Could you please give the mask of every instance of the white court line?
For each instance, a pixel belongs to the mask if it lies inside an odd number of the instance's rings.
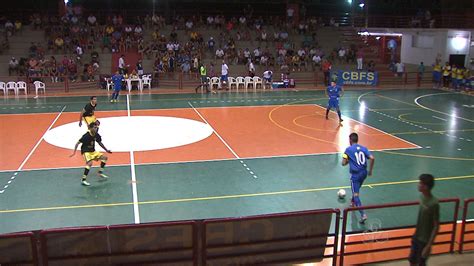
[[[140,222],[140,218],[138,202],[138,197],[137,186],[135,168],[133,146],[131,146],[130,149],[130,160],[132,187],[133,206],[134,212],[134,220],[135,224],[139,224]],[[127,99],[127,112],[129,119],[131,116],[129,98],[129,94],[126,95]]]
[[[469,119],[455,115],[456,114],[451,114],[443,112],[429,108],[419,103],[419,99],[426,97],[439,95],[454,94],[456,93],[436,93],[434,94],[428,94],[417,97],[414,101],[416,105],[424,109],[434,112],[442,114],[455,118],[461,119],[469,122],[473,122],[474,124],[474,120]]]
[[[317,153],[295,154],[272,155],[266,156],[245,157],[239,158],[242,160],[271,159],[283,158],[292,157],[301,157],[316,156],[329,155],[340,154],[344,151],[337,151],[333,152]],[[143,163],[136,163],[135,166],[142,166],[165,165],[169,165],[189,163],[197,163],[216,162],[236,160],[236,158],[228,158],[224,159],[220,159],[198,160],[188,160],[169,162]],[[44,168],[26,169],[22,172],[34,171],[55,170],[81,169],[84,167],[57,167],[55,168]],[[380,149],[370,150],[373,152],[378,151],[382,151],[413,150],[419,148],[413,147],[411,148],[400,148]],[[120,167],[129,166],[129,164],[116,164],[112,165],[108,165],[108,167]],[[15,170],[0,170],[0,173],[12,172]]]
[[[384,131],[369,125],[363,122],[353,119],[352,118],[347,116],[343,116],[343,117],[370,128],[377,131],[390,136],[403,142],[407,143],[416,147],[417,148],[422,148],[422,147],[418,145],[403,139],[392,134],[388,133]],[[317,104],[313,104],[316,106],[324,110],[326,110],[327,109]],[[370,109],[368,108],[366,107],[366,109]]]
[[[213,131],[216,135],[223,143],[229,150],[237,159],[241,159],[227,143],[217,132],[208,122],[199,112],[192,104],[188,101],[189,106],[195,111],[206,124],[210,126]]]
[[[63,112],[66,108],[66,105],[64,105],[60,112],[53,121],[48,128],[41,137],[21,164],[10,179],[10,181],[14,180],[19,172],[20,172],[26,163],[35,151],[40,144],[47,132],[49,131],[59,118]],[[3,194],[6,188],[8,188],[8,185],[5,185],[3,190],[0,190],[0,194]],[[8,183],[11,184],[11,183],[12,182]]]
[[[444,121],[448,121],[446,119],[435,116],[432,116],[433,118],[438,119]]]

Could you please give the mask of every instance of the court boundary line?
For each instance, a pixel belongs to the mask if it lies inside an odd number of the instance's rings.
[[[214,196],[190,198],[173,199],[163,200],[154,200],[139,202],[138,204],[148,205],[149,204],[160,204],[173,203],[188,202],[212,200],[258,197],[265,196],[284,195],[288,194],[305,193],[343,189],[348,189],[351,187],[347,185],[345,186],[339,186],[316,188],[277,191],[241,194]],[[75,209],[92,208],[105,207],[126,206],[134,204],[130,202],[119,202],[117,203],[94,204],[84,205],[74,205],[50,207],[31,208],[0,210],[0,214],[5,213],[18,213],[23,212],[46,211],[69,209]],[[368,186],[378,187],[410,184],[419,182],[418,178],[409,180],[364,184],[363,187],[370,187]],[[435,178],[436,181],[445,181],[474,178],[473,174],[468,175],[442,177]]]
[[[140,222],[140,216],[138,202],[139,202],[138,197],[137,184],[135,168],[135,164],[133,147],[131,147],[129,152],[130,154],[130,158],[131,178],[132,194],[133,202],[134,220],[135,224],[139,224]],[[129,119],[131,118],[131,114],[129,100],[129,94],[126,95],[127,105],[127,114]]]
[[[34,146],[26,157],[17,169],[13,175],[7,183],[0,192],[2,195],[5,191],[17,176],[19,171],[20,172],[21,172],[23,167],[38,147],[43,140],[47,132],[49,131],[59,118],[63,112],[66,108],[65,104],[59,113],[58,113],[56,117],[46,130],[41,137],[37,142],[35,146]]]
[[[369,125],[365,123],[354,119],[345,115],[343,117],[355,122],[363,125],[367,127],[382,133],[390,136],[401,141],[409,144],[414,146],[419,149],[424,148],[416,144],[401,138],[391,134],[382,130]],[[324,110],[326,110],[327,109],[317,104],[314,104],[318,107]],[[363,108],[367,108],[366,106]],[[334,112],[333,110],[332,112]]]

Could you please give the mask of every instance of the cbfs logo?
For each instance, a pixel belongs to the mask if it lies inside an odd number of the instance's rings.
[[[346,81],[366,81],[370,82],[375,81],[376,77],[376,76],[375,72],[343,72],[342,75],[343,80]]]

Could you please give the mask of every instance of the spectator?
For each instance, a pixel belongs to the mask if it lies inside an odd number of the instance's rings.
[[[362,70],[363,68],[363,60],[364,54],[363,56],[362,46],[357,52],[357,70]]]
[[[322,70],[324,75],[324,85],[330,86],[329,85],[330,77],[330,73],[332,66],[330,61],[328,60],[323,60],[322,66]]]
[[[138,60],[138,62],[136,64],[136,69],[139,76],[140,74],[140,76],[144,74],[143,63],[142,65],[142,60]]]
[[[402,77],[405,69],[403,68],[405,68],[403,63],[401,62],[397,62],[395,66],[396,67],[397,75],[398,77]]]
[[[375,70],[375,63],[372,59],[368,64],[367,67],[367,71],[370,72],[374,72]]]
[[[224,57],[224,53],[223,49],[219,48],[216,50],[215,57],[216,61],[218,59],[223,59]]]
[[[248,68],[249,70],[249,75],[250,77],[254,77],[255,75],[255,67],[251,60],[250,59]]]
[[[18,60],[14,57],[13,56],[9,62],[9,67],[8,72],[9,70],[9,75],[13,74],[12,73],[12,72],[16,72],[17,76],[19,73],[19,64]]]
[[[425,72],[425,67],[423,62],[420,62],[419,66],[418,67],[418,77],[421,81],[422,80],[424,72]]]
[[[434,177],[430,174],[423,174],[419,176],[418,190],[421,194],[420,201],[420,205],[416,227],[416,229],[412,239],[411,251],[409,257],[409,261],[411,265],[425,265],[431,251],[431,247],[437,234],[439,229],[440,211],[439,202],[437,198],[433,196],[431,191],[435,184]]]
[[[215,41],[213,37],[211,36],[208,42],[208,47],[209,51],[213,53],[214,51],[215,45]]]
[[[123,75],[126,74],[126,70],[125,67],[126,69],[125,60],[125,55],[122,54],[119,59],[118,64],[119,74]]]

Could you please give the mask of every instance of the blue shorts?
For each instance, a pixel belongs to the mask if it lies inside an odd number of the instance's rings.
[[[441,72],[434,71],[433,74],[433,80],[437,82],[439,82],[441,79]]]
[[[116,88],[118,87],[114,87],[114,91],[117,92],[119,92],[121,89],[121,87]]]
[[[225,82],[223,81],[227,82],[228,80],[228,75],[221,75],[221,82]]]
[[[330,98],[328,102],[328,108],[339,108],[339,100],[337,97],[336,99]]]
[[[367,171],[361,171],[357,173],[351,173],[351,179],[350,177],[351,183],[352,194],[353,193],[359,193],[360,189],[362,186],[367,176]]]
[[[264,78],[266,77],[262,78],[267,82],[271,83],[272,82],[272,78]]]

